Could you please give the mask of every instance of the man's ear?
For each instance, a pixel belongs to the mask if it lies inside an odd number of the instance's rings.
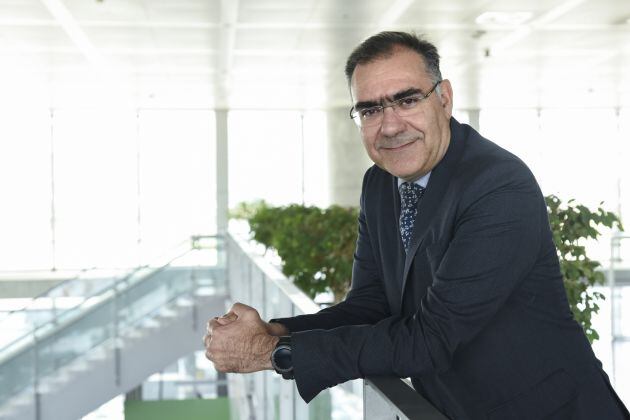
[[[440,88],[441,90],[440,94],[440,98],[442,105],[446,112],[449,119],[452,115],[453,103],[453,92],[451,84],[448,79],[444,79],[440,84]]]

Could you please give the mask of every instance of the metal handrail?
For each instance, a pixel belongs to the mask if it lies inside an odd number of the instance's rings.
[[[4,345],[0,350],[0,354],[30,337],[36,336],[38,332],[51,325],[58,323],[61,319],[66,317],[70,314],[80,312],[79,309],[85,306],[87,302],[94,303],[94,299],[104,295],[121,283],[128,281],[128,279],[139,271],[146,268],[145,266],[135,268],[129,273],[113,283],[108,288],[100,289],[92,294],[85,296],[83,302],[65,311],[56,314],[50,319],[43,323],[36,325],[27,332],[10,342]],[[11,313],[16,313],[28,310],[26,309],[22,309]],[[4,357],[0,357],[0,364],[1,362]],[[74,281],[77,279],[71,279],[70,281]]]
[[[35,296],[31,298],[30,302],[25,304],[22,308],[9,311],[4,314],[4,316],[0,317],[0,320],[7,318],[15,314],[23,311],[28,310],[29,305],[31,305],[35,300],[47,297],[57,289],[67,285],[72,282],[74,282],[81,278],[87,272],[91,271],[96,270],[96,266],[91,268],[86,268],[78,270],[72,270],[79,272],[74,277],[66,279],[60,282],[55,284],[49,288]],[[40,271],[43,272],[48,273],[51,271]]]
[[[387,405],[391,414],[395,415],[397,419],[404,420],[448,420],[446,416],[440,412],[430,403],[420,395],[409,385],[405,381],[393,376],[377,376],[364,379],[367,390],[374,390],[373,395]],[[367,404],[364,404],[364,420],[376,419],[379,416],[374,416]]]
[[[92,306],[95,298],[104,297],[119,290],[119,285],[125,285],[124,289],[131,286],[128,281],[139,272],[152,266],[149,264],[137,267],[108,286],[84,297],[84,300],[80,304],[61,313],[56,314],[50,319],[47,322],[37,325],[26,333],[8,343],[0,350],[0,354],[6,350],[31,337],[35,337],[37,333],[52,324],[56,324],[63,318],[67,318],[69,314],[81,312],[80,308],[84,308],[88,301]],[[218,238],[218,236],[195,236],[190,239],[179,243],[175,248],[179,249],[182,245],[187,244],[191,245],[185,251],[178,254],[174,257],[169,257],[170,259],[147,276],[142,277],[144,281],[159,272],[176,260],[194,249],[193,245],[201,238]],[[64,283],[76,281],[78,278],[65,280]],[[18,312],[26,310],[26,309],[16,311]],[[65,321],[67,323],[72,321]]]

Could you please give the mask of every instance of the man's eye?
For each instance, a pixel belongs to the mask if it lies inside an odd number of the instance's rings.
[[[408,97],[400,99],[399,104],[400,107],[405,108],[411,108],[415,106],[419,101],[419,97],[415,96],[411,96],[413,97]]]
[[[367,119],[375,116],[380,112],[380,108],[376,107],[372,108],[367,108],[360,111],[361,118],[363,119]]]

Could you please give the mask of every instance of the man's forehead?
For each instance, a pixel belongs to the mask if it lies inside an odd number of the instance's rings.
[[[426,70],[424,59],[417,52],[407,49],[399,49],[390,54],[356,66],[351,79],[350,88],[351,97],[356,101],[375,100],[390,97],[401,91],[414,87],[419,88],[424,85],[423,81],[430,81],[431,78]]]

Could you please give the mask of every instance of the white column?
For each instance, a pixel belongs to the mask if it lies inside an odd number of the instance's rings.
[[[217,234],[222,234],[227,231],[228,223],[228,211],[229,207],[228,202],[228,124],[227,120],[229,112],[225,109],[215,109],[216,133],[216,201],[217,229]]]
[[[365,172],[372,164],[363,146],[358,128],[349,117],[348,108],[332,108],[327,111],[327,127],[329,182],[329,191],[330,203],[345,206],[358,206],[363,176]]]
[[[478,109],[469,109],[468,111],[469,121],[469,125],[479,132],[480,128],[479,126],[480,116],[480,109],[476,108]]]

